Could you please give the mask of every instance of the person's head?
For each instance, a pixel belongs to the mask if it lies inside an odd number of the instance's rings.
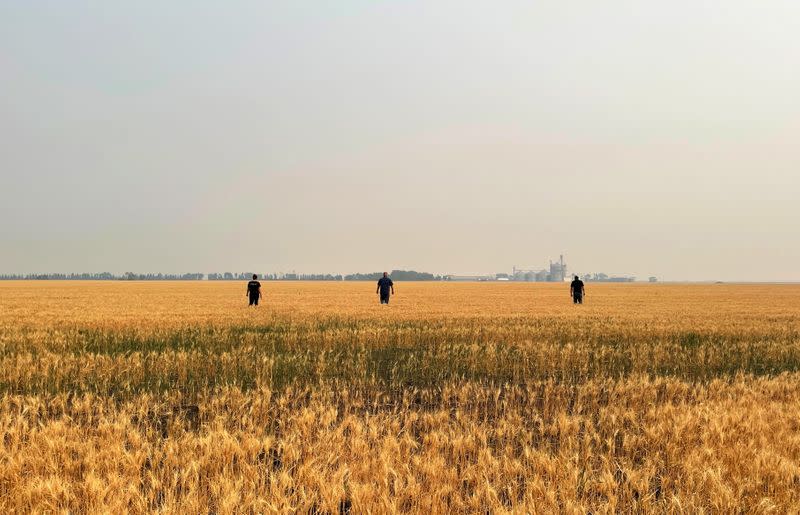
[[[383,272],[383,276],[384,278],[388,277],[388,272]]]
[[[575,280],[579,280],[579,276],[577,275],[575,275],[574,278]]]
[[[257,279],[257,274],[253,274],[252,279],[255,280]]]

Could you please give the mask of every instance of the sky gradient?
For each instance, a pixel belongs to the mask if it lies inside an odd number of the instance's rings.
[[[399,268],[458,274],[506,272],[513,266],[543,267],[562,252],[572,271],[656,276],[666,280],[800,280],[800,137],[800,3],[788,1],[563,2],[379,1],[303,2],[33,2],[0,1],[0,273],[245,271],[345,273]]]

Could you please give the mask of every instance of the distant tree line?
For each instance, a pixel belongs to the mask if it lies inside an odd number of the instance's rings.
[[[68,274],[62,273],[29,274],[4,274],[0,275],[0,280],[108,280],[134,280],[138,281],[161,280],[203,280],[205,274],[199,273],[171,274],[154,273],[140,274],[129,272],[119,275],[104,272],[102,273],[72,273]]]
[[[57,273],[35,274],[0,274],[0,280],[113,280],[121,278],[109,273],[105,272],[103,273],[73,273],[69,274]]]
[[[101,273],[71,273],[19,274],[0,274],[0,280],[127,280],[131,281],[184,280],[202,281],[207,275],[200,273],[170,274],[156,273],[143,274],[128,272],[120,275],[105,272]],[[360,273],[344,275],[338,274],[308,274],[286,273],[258,274],[259,279],[266,281],[277,280],[324,281],[377,281],[382,275],[381,271],[371,273]],[[446,280],[444,276],[421,272],[400,270],[394,270],[389,274],[394,281],[433,281]],[[252,278],[253,272],[232,273],[209,273],[206,278],[211,281],[246,281]]]
[[[308,274],[286,273],[273,273],[271,274],[257,274],[259,279],[264,281],[279,280],[327,281],[343,281],[343,275],[325,274]],[[224,273],[212,273],[208,274],[208,280],[218,281],[231,280],[250,280],[254,272],[234,273],[226,272]]]
[[[223,273],[208,273],[208,280],[212,281],[227,280],[251,280],[253,273],[249,272],[236,273],[227,272]],[[258,274],[259,278],[266,280],[269,280],[269,274]]]
[[[201,273],[170,274],[164,274],[160,273],[156,274],[138,274],[130,272],[126,272],[122,278],[124,280],[135,280],[139,281],[154,280],[203,280],[205,275]]]
[[[382,272],[375,272],[371,273],[358,273],[345,275],[337,274],[309,274],[287,273],[257,274],[260,280],[269,281],[273,280],[290,281],[294,280],[309,281],[376,281],[382,276]],[[433,281],[444,280],[446,277],[422,272],[399,270],[394,270],[389,274],[393,280],[400,281]],[[253,272],[236,273],[226,272],[224,273],[212,273],[208,274],[208,280],[233,280],[242,281],[251,279]]]
[[[412,271],[398,270],[393,270],[389,275],[392,280],[397,281],[435,281],[444,280],[444,276],[434,275],[430,273]],[[376,281],[382,276],[382,272],[375,272],[371,273],[360,273],[345,275],[343,280],[352,281]]]

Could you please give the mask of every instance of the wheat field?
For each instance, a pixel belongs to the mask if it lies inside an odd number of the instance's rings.
[[[221,282],[8,282],[0,282],[0,511],[4,513],[657,513],[800,513],[800,285],[734,285],[588,284],[584,306],[572,306],[566,284],[398,283],[390,306],[379,306],[373,283],[264,282],[264,304],[248,308],[244,284]]]

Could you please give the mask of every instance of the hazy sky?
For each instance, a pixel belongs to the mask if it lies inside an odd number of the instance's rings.
[[[486,2],[459,1],[114,2],[0,0],[0,272],[91,271],[247,271],[347,272],[405,268],[444,273],[503,272],[513,265],[542,267],[563,252],[572,271],[602,271],[674,279],[800,280],[800,3],[793,1],[550,1]]]

